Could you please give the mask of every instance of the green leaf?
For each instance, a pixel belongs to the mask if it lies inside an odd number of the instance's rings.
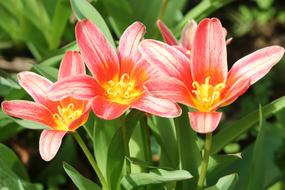
[[[260,104],[259,111],[259,132],[254,146],[252,159],[250,172],[251,170],[251,175],[248,176],[248,179],[247,190],[256,189],[262,189],[264,185],[265,174],[264,157],[265,157],[264,153],[264,149],[265,141],[264,142],[265,136],[265,131],[264,120],[262,111],[262,107]]]
[[[0,187],[4,189],[5,188],[16,190],[23,190],[27,189],[40,190],[44,188],[41,185],[37,184],[33,184],[23,179],[28,179],[28,176],[25,169],[21,164],[19,160],[16,156],[15,153],[8,148],[2,144],[0,144],[0,156],[1,154],[0,161]],[[16,175],[20,175],[22,177],[20,177]]]
[[[55,81],[57,80],[58,71],[59,70],[53,67],[41,64],[34,64],[33,66],[34,70],[43,76],[54,82]]]
[[[219,179],[216,185],[206,188],[205,190],[233,190],[237,181],[238,181],[238,175],[236,174],[231,174],[226,176],[225,176]]]
[[[85,18],[89,19],[95,23],[101,30],[109,41],[115,48],[115,44],[112,36],[109,30],[107,25],[104,20],[100,14],[88,1],[84,0],[71,0],[71,6],[76,16],[79,20],[85,19]]]
[[[169,183],[170,182],[179,181],[189,179],[192,177],[190,173],[188,171],[182,170],[169,171],[161,169],[156,169],[154,170],[153,170],[148,173],[136,173],[126,176],[122,179],[121,184],[124,188],[129,189],[133,189],[137,187],[146,185],[155,184]]]
[[[199,20],[206,17],[212,13],[213,12],[226,5],[232,1],[233,0],[202,0],[201,2],[189,11],[179,23],[176,28],[175,31],[175,33],[178,37],[178,34],[180,34],[182,29],[189,19],[192,19]]]
[[[153,132],[155,137],[159,144],[161,148],[160,168],[161,167],[163,167],[178,168],[179,164],[179,158],[177,142],[175,131],[175,128],[173,119],[164,118],[158,117],[152,117],[152,118],[148,120],[148,123]]]
[[[178,144],[178,148],[180,163],[180,169],[183,169],[189,171],[194,177],[190,180],[188,180],[177,185],[181,190],[188,189],[195,189],[198,179],[199,174],[198,173],[198,169],[201,162],[201,157],[200,150],[197,143],[198,139],[197,135],[196,134],[191,128],[189,122],[188,115],[188,111],[189,111],[186,106],[181,106],[183,111],[181,116],[177,118],[174,119],[175,125]]]
[[[33,121],[18,119],[12,118],[13,122],[14,121],[21,126],[28,129],[45,129],[50,128],[44,125]]]
[[[50,39],[51,39],[51,47],[49,48],[53,49],[56,48],[60,44],[60,40],[63,33],[66,27],[66,25],[68,21],[71,14],[71,9],[67,0],[59,0],[55,2],[57,3],[56,4],[51,22],[51,26],[52,31]]]
[[[100,190],[101,188],[96,184],[90,180],[91,179],[86,178],[80,174],[77,170],[70,165],[65,162],[64,161],[63,166],[65,171],[68,175],[79,190]]]
[[[132,110],[128,115],[124,122],[122,122],[123,118],[121,118],[120,126],[115,133],[112,138],[109,145],[107,155],[107,181],[109,185],[110,189],[116,189],[119,187],[122,175],[123,175],[123,168],[125,159],[125,155],[127,155],[129,150],[128,149],[128,144],[132,134],[138,122],[144,115],[145,114],[141,112],[136,110]]]
[[[213,137],[213,146],[212,144],[211,154],[213,154],[218,152],[224,148],[224,146],[228,144],[245,132],[253,126],[258,123],[259,119],[259,111],[257,110],[247,115],[241,119],[237,121],[232,125],[227,127],[225,127],[215,135]],[[263,116],[265,118],[267,118],[275,114],[281,110],[285,107],[285,96],[282,97],[278,99],[277,99],[270,103],[266,105],[262,108]]]
[[[6,166],[12,170],[17,176],[24,180],[29,180],[29,177],[27,172],[24,166],[13,151],[9,148],[3,144],[0,144],[0,155],[3,155],[1,156],[0,157],[0,161],[1,159],[4,163],[5,161]]]

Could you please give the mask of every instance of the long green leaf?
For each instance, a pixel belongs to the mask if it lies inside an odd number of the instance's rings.
[[[260,104],[259,113],[259,132],[254,146],[252,159],[251,164],[251,175],[248,176],[248,179],[247,190],[256,189],[262,189],[264,185],[265,172],[264,159],[265,158],[264,151],[263,151],[265,140],[264,142],[265,136],[265,131],[264,120],[262,110],[262,108]]]
[[[68,175],[79,190],[100,190],[101,188],[96,184],[89,179],[83,176],[74,168],[70,165],[65,162],[64,161],[63,166],[65,171]]]
[[[238,175],[236,174],[232,174],[225,176],[219,179],[216,185],[206,188],[205,190],[233,190],[238,179]]]
[[[233,0],[202,0],[199,4],[190,10],[179,23],[176,28],[175,30],[175,34],[177,35],[180,34],[181,31],[184,26],[188,21],[190,19],[200,20],[201,19],[208,16],[209,14],[222,7],[231,2]]]
[[[236,122],[232,125],[224,128],[215,135],[213,137],[213,143],[211,151],[211,155],[212,154],[216,153],[223,149],[224,146],[231,142],[239,136],[245,132],[253,126],[258,123],[259,119],[259,112],[258,110],[249,114]],[[263,116],[265,118],[267,118],[278,112],[284,108],[285,108],[285,96],[282,97],[268,104],[262,108]]]
[[[29,177],[27,172],[24,166],[13,151],[3,144],[0,144],[0,155],[3,155],[1,156],[0,157],[0,161],[1,159],[4,163],[5,161],[6,166],[10,168],[17,176],[24,180],[29,180]]]
[[[107,25],[104,20],[100,14],[88,1],[84,0],[71,0],[71,5],[74,12],[78,19],[81,20],[85,18],[89,19],[95,23],[101,30],[114,47],[115,47],[115,44],[112,36],[109,30]]]
[[[180,169],[183,169],[189,171],[194,177],[190,180],[184,181],[186,182],[182,182],[177,186],[182,190],[195,189],[196,187],[197,182],[198,178],[198,168],[201,162],[201,156],[199,148],[197,144],[198,138],[196,134],[191,128],[189,122],[188,115],[188,111],[189,111],[186,106],[182,106],[183,112],[183,114],[179,117],[174,119],[176,131],[179,155],[180,163]]]
[[[153,184],[157,184],[168,183],[170,182],[184,180],[189,179],[192,177],[190,173],[188,171],[182,170],[169,171],[161,169],[156,169],[154,170],[153,170],[148,173],[135,173],[124,177],[121,182],[122,186],[126,189],[130,190],[140,186],[148,185]]]

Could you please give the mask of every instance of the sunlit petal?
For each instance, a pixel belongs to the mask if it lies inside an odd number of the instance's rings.
[[[119,61],[115,50],[107,40],[103,34],[96,25],[89,20],[82,20],[77,23],[75,31],[76,35],[77,42],[80,50],[80,52],[84,59],[87,66],[93,75],[100,84],[103,84],[108,81],[111,80],[118,75],[119,71]]]
[[[162,117],[176,117],[181,115],[181,110],[179,106],[173,102],[169,100],[158,98],[148,95],[146,95],[141,98],[133,103],[131,106],[133,108],[152,114]]]
[[[74,51],[70,51],[66,52],[60,64],[60,66],[58,76],[58,80],[62,79],[66,77],[82,74],[85,74],[85,66],[83,60],[78,52]]]
[[[58,151],[60,147],[62,142],[62,138],[65,136],[66,132],[64,131],[47,130],[43,130],[43,131],[41,134],[39,144],[39,151],[41,156],[43,160],[48,161],[52,160],[54,158]]]
[[[189,120],[190,120],[190,124],[193,130],[199,133],[203,133],[204,134],[213,132],[217,127],[221,119],[222,115],[222,113],[220,112],[188,112]]]
[[[227,61],[226,42],[223,28],[219,20],[215,18],[210,19],[206,18],[200,22],[197,28],[194,39],[193,46],[191,53],[191,70],[193,77],[193,79],[199,83],[203,83],[206,77],[211,77],[210,83],[214,85],[226,81],[228,69],[227,68]]]

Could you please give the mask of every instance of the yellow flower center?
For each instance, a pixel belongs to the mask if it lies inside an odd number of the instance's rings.
[[[135,88],[135,80],[131,80],[129,75],[128,74],[124,74],[120,77],[119,81],[109,80],[105,88],[107,93],[107,97],[113,102],[119,103],[122,104],[128,104],[143,93],[144,92]]]
[[[195,90],[192,90],[194,96],[193,100],[196,107],[199,111],[203,112],[207,112],[211,111],[211,108],[212,106],[220,101],[220,97],[222,89],[226,86],[225,85],[224,83],[220,83],[214,86],[209,83],[210,81],[210,77],[207,77],[204,84],[200,84],[196,81],[193,82],[192,85],[193,86]]]
[[[69,128],[68,128],[71,123],[72,122],[81,116],[82,112],[82,110],[80,109],[75,110],[74,108],[74,104],[70,103],[67,107],[62,107],[58,105],[57,107],[58,113],[54,114],[53,115],[54,120],[57,126],[56,130],[69,131]]]

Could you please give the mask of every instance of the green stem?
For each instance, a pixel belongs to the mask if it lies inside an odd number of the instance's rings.
[[[206,177],[208,165],[209,160],[210,150],[212,143],[212,133],[208,133],[207,135],[206,133],[206,137],[204,150],[204,154],[202,162],[201,169],[197,185],[197,190],[202,190],[204,185],[204,182]]]
[[[121,118],[120,122],[121,126],[122,133],[124,144],[124,146],[125,156],[129,157],[130,156],[129,143],[127,131],[127,125],[125,123],[125,118]],[[126,173],[129,174],[131,173],[131,163],[128,161],[126,161]]]
[[[108,190],[108,187],[104,177],[97,164],[95,160],[81,137],[78,132],[76,132],[76,131],[72,133],[75,139],[80,146],[81,148],[88,160],[91,165],[96,173],[98,177],[100,182],[101,182],[103,189],[104,190]]]

